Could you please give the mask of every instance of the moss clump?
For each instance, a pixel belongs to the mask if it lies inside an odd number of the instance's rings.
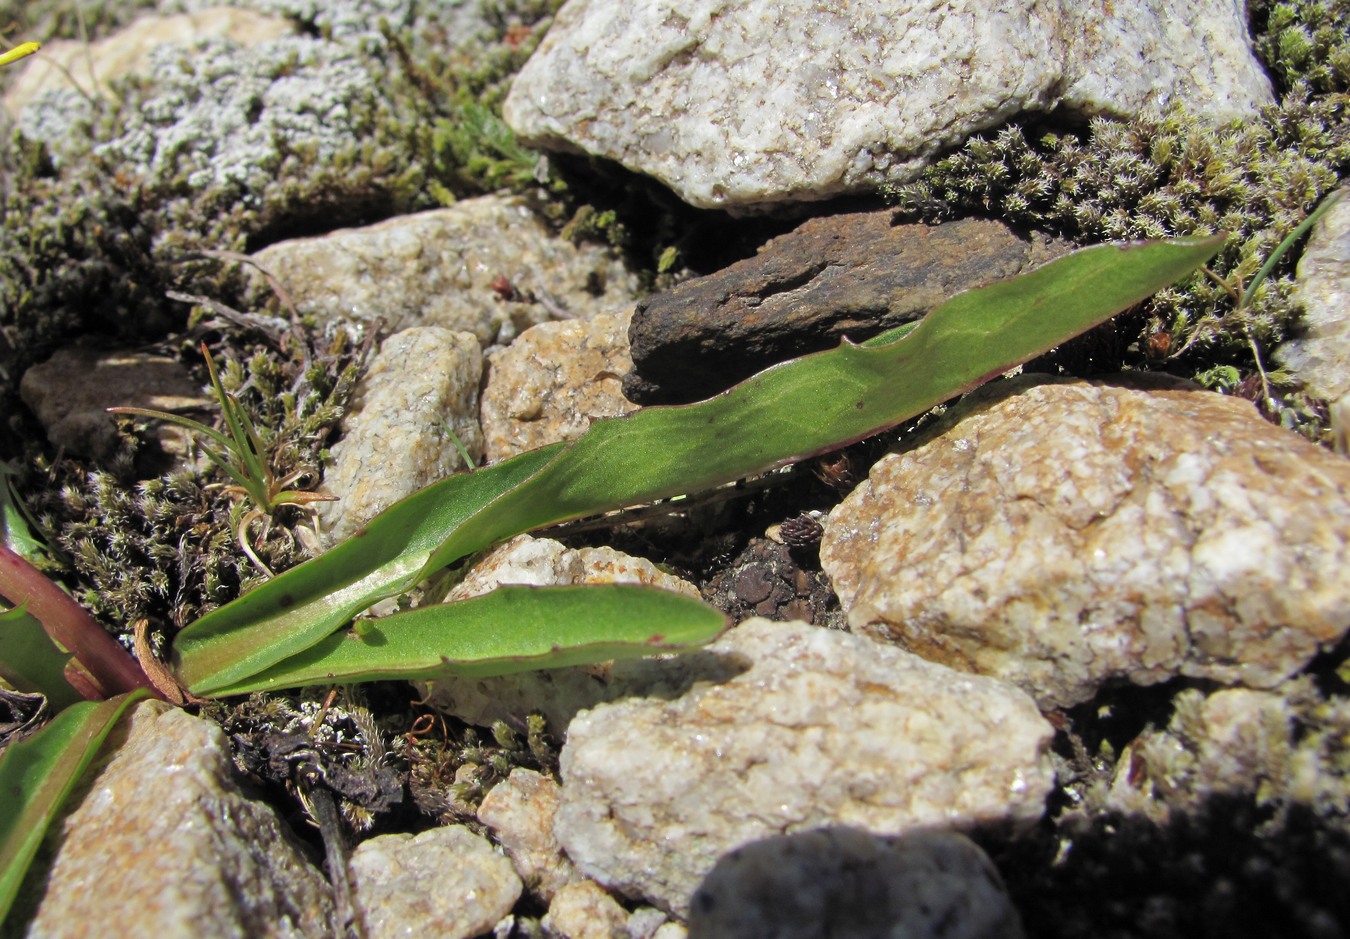
[[[53,479],[43,495],[32,498],[31,506],[54,547],[65,556],[73,593],[102,620],[125,632],[142,617],[170,634],[206,612],[235,598],[261,576],[240,549],[235,534],[244,507],[223,487],[228,480],[205,459],[167,475],[137,482],[136,440],[127,434],[120,456],[104,468],[69,460],[36,464]],[[304,342],[289,344],[285,353],[260,345],[242,359],[230,359],[221,370],[222,384],[241,401],[257,428],[278,479],[313,466],[312,480],[328,455],[324,444],[346,408],[368,349],[354,346],[340,330],[320,348]],[[286,570],[309,555],[297,532],[310,521],[302,509],[285,505],[273,516],[270,526],[252,525],[250,541],[262,562],[274,571]]]

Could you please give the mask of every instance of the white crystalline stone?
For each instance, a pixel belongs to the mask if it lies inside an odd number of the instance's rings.
[[[1089,699],[1104,681],[1122,678],[1147,685],[1181,675],[1270,688],[1350,629],[1350,594],[1343,588],[1350,555],[1350,463],[1260,419],[1250,404],[1179,383],[1138,381],[1134,386],[1025,376],[987,388],[961,405],[934,435],[901,454],[886,457],[828,519],[820,553],[853,629],[889,639],[927,658],[1016,683],[1047,707],[1063,707]]]
[[[1340,188],[1340,199],[1314,227],[1299,263],[1295,298],[1303,310],[1302,333],[1276,349],[1276,358],[1292,370],[1317,395],[1334,400],[1350,395],[1350,185]]]
[[[749,669],[727,680],[698,682],[677,698],[630,698],[603,704],[573,719],[562,754],[563,798],[554,832],[578,868],[604,885],[682,915],[695,888],[719,855],[755,839],[840,823],[887,835],[931,825],[950,826],[994,820],[1030,821],[1040,817],[1053,777],[1047,751],[1052,730],[1028,697],[1004,684],[952,671],[865,638],[794,623],[753,619],[740,625],[699,655],[736,660]]]
[[[813,199],[910,178],[938,151],[1024,111],[1044,111],[1058,104],[1081,114],[1134,114],[1179,100],[1216,122],[1247,114],[1274,99],[1268,82],[1248,47],[1243,6],[1238,0],[1103,0],[1072,4],[978,0],[918,4],[871,0],[827,7],[809,0],[764,0],[727,6],[719,0],[644,0],[619,4],[595,0],[573,0],[561,10],[549,34],[515,81],[505,106],[505,118],[522,138],[533,144],[600,155],[657,178],[696,207],[730,207]]]

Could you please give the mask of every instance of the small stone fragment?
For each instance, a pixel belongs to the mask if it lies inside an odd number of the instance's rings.
[[[1350,186],[1342,186],[1340,199],[1313,228],[1298,265],[1295,299],[1303,311],[1303,333],[1279,346],[1275,353],[1276,359],[1292,370],[1312,393],[1334,402],[1350,394]]]
[[[509,914],[523,888],[509,861],[494,850],[489,842],[463,826],[451,825],[414,835],[402,834],[381,835],[363,842],[353,851],[348,862],[354,904],[361,914],[368,939],[392,939],[409,936],[434,936],[446,939],[470,939],[491,931],[500,920]]]
[[[512,770],[509,777],[495,786],[484,796],[477,813],[478,820],[492,830],[494,838],[506,851],[527,888],[547,903],[560,888],[580,878],[553,835],[553,825],[560,799],[560,789],[555,781],[532,770],[518,768]]]
[[[622,416],[636,408],[621,393],[621,377],[631,366],[627,335],[631,312],[597,315],[590,319],[541,324],[525,332],[511,346],[491,353],[488,380],[482,396],[482,421],[488,460],[493,463],[547,444],[582,436],[595,418]]]
[[[720,683],[698,682],[675,699],[629,698],[597,706],[573,719],[561,757],[562,803],[553,831],[575,864],[603,885],[682,916],[697,885],[720,855],[757,839],[832,825],[849,825],[891,835],[926,826],[1038,819],[1054,779],[1047,748],[1053,732],[1028,696],[1002,683],[959,673],[861,637],[801,624],[751,619],[697,654],[750,663],[748,670]]]
[[[105,409],[118,406],[146,408],[177,414],[189,409],[208,409],[214,405],[180,362],[170,358],[125,350],[113,351],[75,347],[59,350],[49,360],[26,370],[19,386],[22,399],[46,429],[49,441],[70,454],[98,459],[110,455],[116,444],[115,418]],[[150,430],[168,451],[181,451],[185,430],[164,422],[151,422]]]
[[[483,442],[477,416],[482,357],[475,336],[435,327],[407,329],[385,340],[355,392],[351,412],[343,421],[344,436],[333,448],[334,462],[325,475],[322,492],[339,497],[337,502],[321,504],[319,511],[329,543],[341,542],[395,502],[444,477],[466,468],[452,432],[476,461],[482,456]]]
[[[857,343],[886,330],[912,322],[956,293],[1026,271],[1064,253],[1068,246],[1045,239],[1029,239],[992,220],[965,219],[936,226],[894,223],[892,210],[812,217],[793,231],[766,242],[756,255],[712,274],[684,282],[668,292],[638,303],[629,330],[633,370],[624,377],[624,394],[641,405],[683,403],[708,398],[776,362],[838,346],[845,337]]]
[[[594,881],[582,880],[560,888],[541,923],[550,935],[563,939],[629,939],[630,934],[627,928],[628,914],[619,903]]]
[[[331,937],[332,904],[328,882],[304,857],[290,833],[271,808],[245,798],[236,786],[228,743],[218,726],[157,702],[141,703],[111,738],[125,740],[95,777],[87,794],[58,828],[56,856],[46,876],[46,886],[31,893],[39,904],[27,934],[48,937],[82,937],[114,931],[127,936],[260,937]]]
[[[1025,934],[992,861],[965,835],[943,831],[918,831],[894,838],[877,837],[856,829],[835,827],[803,832],[754,842],[722,857],[696,892],[690,905],[689,932],[690,939],[737,939],[772,936],[776,939],[871,939],[894,936],[910,939],[1019,939]]]
[[[413,326],[436,326],[473,333],[482,345],[509,341],[530,326],[553,319],[556,310],[584,319],[622,304],[633,294],[635,282],[612,253],[592,245],[578,247],[557,237],[521,202],[498,195],[463,200],[448,208],[407,215],[365,227],[277,243],[257,252],[252,259],[279,281],[301,312],[323,321],[347,319],[369,322],[382,317],[386,329],[397,331]],[[515,299],[507,300],[492,286],[499,277],[509,278]],[[259,274],[254,281],[260,292],[269,288]]]
[[[878,462],[865,482],[830,514],[820,554],[854,630],[886,638],[934,661],[1013,682],[1048,708],[1082,703],[1111,678],[1150,685],[1179,675],[1270,688],[1334,643],[1350,628],[1350,596],[1344,587],[1350,548],[1350,463],[1260,419],[1250,404],[1168,379],[1073,381],[1027,375],[987,387],[966,399],[925,442]]]
[[[910,179],[940,151],[1020,113],[1058,109],[1079,116],[1140,114],[1179,100],[1215,124],[1248,115],[1274,99],[1269,80],[1250,49],[1243,5],[1232,0],[1106,0],[1069,4],[968,0],[937,4],[904,4],[867,0],[824,10],[809,0],[726,5],[719,0],[694,0],[678,5],[650,0],[614,5],[603,0],[573,0],[562,9],[542,44],[516,78],[503,110],[508,124],[528,144],[601,156],[657,178],[690,204],[701,208],[758,207],[789,200],[814,200]]]

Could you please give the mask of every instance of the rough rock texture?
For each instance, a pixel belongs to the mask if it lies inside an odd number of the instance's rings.
[[[901,936],[907,939],[1020,939],[1024,934],[1016,912],[991,861],[980,848],[963,835],[939,830],[913,832],[897,838],[879,838],[851,828],[827,828],[754,842],[721,858],[692,898],[688,931],[691,939],[741,939],[753,936],[781,939],[873,939],[884,936]]]
[[[1350,186],[1342,186],[1339,200],[1313,228],[1297,268],[1296,299],[1303,309],[1303,334],[1282,344],[1276,351],[1276,358],[1291,370],[1315,394],[1333,401],[1350,395]]]
[[[42,55],[26,62],[4,96],[4,106],[12,116],[17,116],[22,108],[51,88],[76,89],[91,94],[105,94],[109,83],[133,75],[147,73],[151,50],[166,44],[192,46],[204,40],[225,39],[246,46],[295,33],[295,23],[242,9],[221,7],[177,15],[143,17],[114,35],[87,44],[72,40],[59,40],[43,44]]]
[[[429,484],[466,468],[451,430],[476,462],[482,457],[483,443],[477,416],[482,363],[481,350],[474,335],[431,326],[405,330],[384,341],[353,396],[352,411],[343,421],[344,437],[333,447],[334,463],[325,474],[323,492],[339,497],[337,502],[321,504],[320,517],[330,544],[344,540],[391,504]]]
[[[541,923],[550,934],[568,939],[629,939],[627,911],[601,887],[593,881],[582,880],[560,888]]]
[[[631,312],[599,314],[591,319],[542,324],[525,332],[511,346],[491,353],[488,380],[482,396],[481,416],[488,462],[496,462],[525,451],[582,435],[596,418],[619,416],[636,408],[622,395],[621,376],[631,368],[627,335]]]
[[[911,178],[934,153],[1020,112],[1046,110],[1058,104],[1071,112],[1133,114],[1178,99],[1215,122],[1247,114],[1273,99],[1270,85],[1248,46],[1243,5],[1237,0],[1141,0],[1071,4],[962,2],[918,5],[872,0],[826,10],[808,0],[775,0],[729,7],[715,0],[674,3],[662,0],[617,5],[596,0],[575,0],[565,6],[544,42],[516,79],[504,110],[508,122],[527,143],[601,155],[658,178],[695,207],[730,207],[819,198]]]
[[[521,879],[532,893],[547,902],[561,887],[578,880],[580,876],[565,855],[553,834],[553,825],[560,799],[560,788],[555,781],[535,771],[517,768],[512,770],[509,777],[495,786],[484,796],[477,813],[478,821],[491,829],[494,839],[505,849]]]
[[[659,669],[647,660],[630,660],[605,665],[539,670],[488,678],[449,677],[429,683],[428,700],[435,707],[468,722],[485,726],[498,719],[518,718],[536,710],[544,714],[550,726],[561,732],[577,711],[639,688],[661,684]],[[520,535],[494,548],[453,588],[447,598],[450,602],[486,593],[503,584],[562,585],[593,583],[639,583],[699,597],[697,587],[658,569],[646,559],[629,556],[607,547],[571,549],[554,540]]]
[[[175,413],[194,408],[210,408],[213,404],[179,361],[132,350],[111,351],[72,346],[55,353],[49,360],[25,371],[19,388],[23,400],[46,429],[49,441],[72,455],[99,458],[109,456],[116,444],[115,420],[105,409],[116,406],[140,407]],[[184,431],[162,422],[151,422],[151,430],[167,449],[180,449]]]
[[[381,317],[392,332],[420,324],[473,333],[481,343],[508,342],[525,328],[552,318],[558,312],[585,319],[622,304],[634,292],[635,282],[610,251],[591,245],[578,247],[555,236],[519,201],[499,196],[484,196],[441,209],[404,216],[361,228],[336,231],[322,237],[296,239],[272,245],[253,255],[254,262],[277,278],[301,311],[323,320],[344,319],[368,322]],[[260,275],[255,282],[262,291],[266,283]]]
[[[446,826],[415,835],[401,834],[381,835],[363,842],[352,852],[348,865],[354,904],[361,915],[368,939],[391,939],[410,936],[435,936],[450,939],[470,939],[488,932],[511,911],[523,888],[510,863],[495,850],[488,841],[463,826]]]
[[[779,361],[836,346],[845,336],[856,342],[918,318],[956,293],[1023,272],[1065,252],[1067,246],[1021,237],[998,222],[971,218],[935,226],[893,223],[891,210],[813,217],[791,232],[768,241],[755,256],[637,304],[629,330],[633,371],[624,377],[623,393],[639,404],[680,403],[704,399]]]
[[[1109,678],[1151,684],[1181,675],[1261,687],[1276,684],[1350,628],[1350,597],[1343,584],[1350,553],[1350,463],[1260,419],[1250,404],[1165,379],[1118,384],[1025,377],[983,388],[959,407],[939,437],[876,463],[869,478],[830,515],[820,553],[853,629],[888,638],[932,660],[1013,682],[1049,708],[1085,701]]]
[[[867,639],[802,624],[753,619],[732,630],[702,653],[750,663],[749,670],[722,683],[699,682],[675,700],[634,698],[601,705],[573,719],[561,757],[563,801],[553,830],[578,868],[601,883],[680,915],[718,856],[753,840],[839,823],[889,835],[936,824],[947,826],[1004,819],[1022,822],[1039,818],[1053,780],[1047,749],[1053,731],[1027,696],[1001,683],[961,674]]]
[[[138,705],[125,733],[125,742],[99,772],[90,789],[59,828],[60,847],[47,877],[29,935],[49,937],[107,936],[111,923],[118,934],[153,937],[330,937],[331,900],[327,880],[303,858],[271,808],[244,798],[234,783],[229,747],[218,726],[156,702]]]

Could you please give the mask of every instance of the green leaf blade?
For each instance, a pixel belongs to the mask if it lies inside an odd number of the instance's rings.
[[[175,664],[188,687],[228,687],[322,640],[371,603],[412,586],[421,577],[512,535],[577,517],[709,488],[842,446],[900,423],[1081,333],[1193,271],[1220,248],[1224,236],[1091,247],[1071,254],[1028,274],[959,295],[930,313],[918,326],[891,339],[841,347],[771,367],[710,400],[687,406],[646,408],[625,417],[596,421],[579,440],[526,453],[493,467],[443,481],[391,507],[351,541],[277,579],[187,628],[175,641]]]
[[[16,689],[23,692],[43,694],[55,712],[82,700],[64,677],[66,667],[73,655],[59,649],[40,622],[22,607],[0,612],[0,675]]]
[[[50,824],[94,758],[106,737],[128,706],[148,696],[144,688],[101,702],[81,702],[61,712],[41,732],[26,740],[10,745],[0,759],[0,836],[0,922],[7,916],[28,868]]]
[[[377,620],[362,638],[343,631],[260,673],[230,684],[207,682],[190,689],[197,694],[229,695],[315,684],[401,679],[428,679],[451,674],[482,677],[535,669],[585,664],[682,650],[709,642],[729,626],[727,616],[698,600],[668,591],[628,584],[555,587],[504,586],[486,595],[454,603],[429,606]]]

